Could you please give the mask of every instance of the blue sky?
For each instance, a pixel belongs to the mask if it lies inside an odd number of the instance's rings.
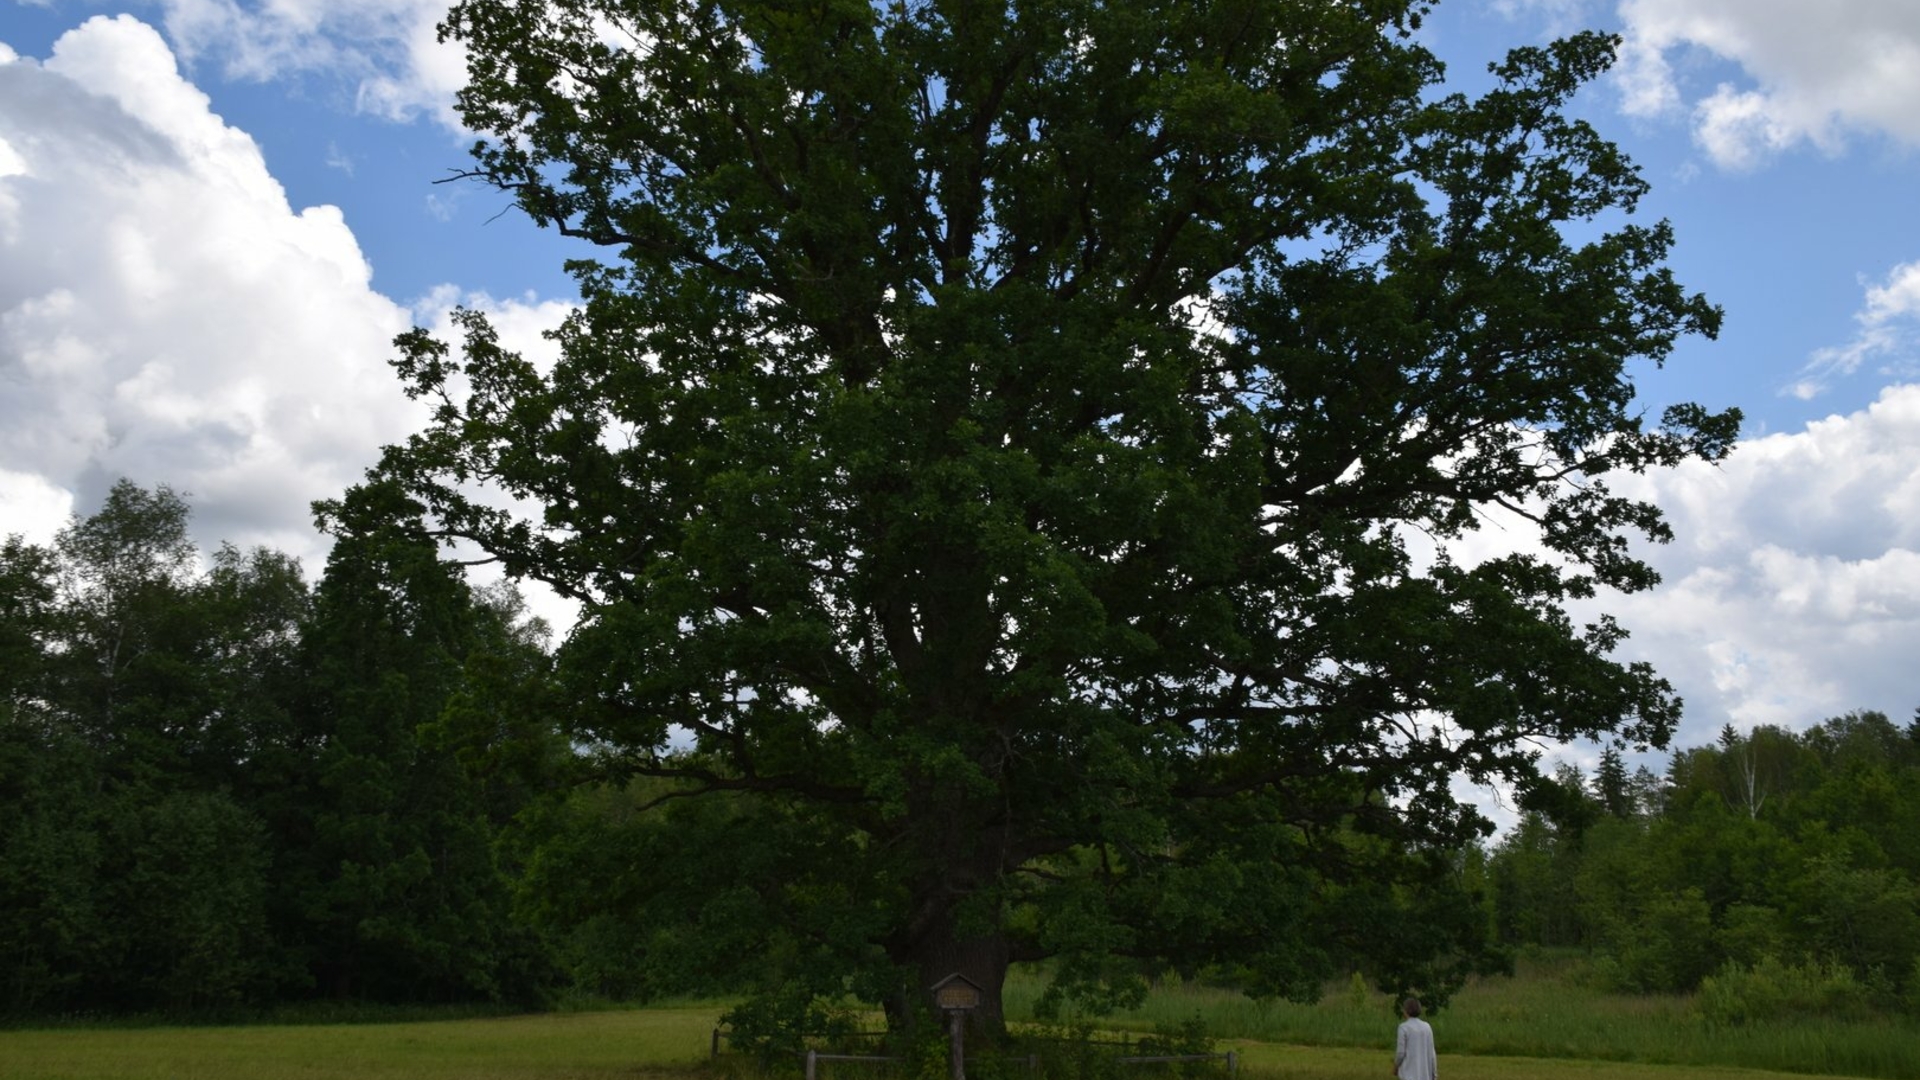
[[[492,309],[508,337],[538,351],[538,330],[566,310],[568,242],[534,228],[499,196],[468,184],[434,184],[468,160],[450,109],[461,57],[432,39],[444,0],[0,0],[0,393],[0,530],[44,538],[121,475],[192,492],[203,542],[270,543],[319,568],[325,548],[307,522],[307,502],[336,493],[419,418],[384,367],[391,336],[409,324],[440,325],[454,302]],[[1742,407],[1748,419],[1741,447],[1723,469],[1690,468],[1629,481],[1668,510],[1681,539],[1652,555],[1667,581],[1654,593],[1605,601],[1635,633],[1626,655],[1654,659],[1690,702],[1683,741],[1703,741],[1723,723],[1804,725],[1849,708],[1880,708],[1903,720],[1920,702],[1920,447],[1920,4],[1909,0],[1443,0],[1422,32],[1464,90],[1485,86],[1484,66],[1510,48],[1590,25],[1625,36],[1622,64],[1578,99],[1577,111],[1628,150],[1654,186],[1641,214],[1675,223],[1677,276],[1726,308],[1722,339],[1687,343],[1664,371],[1639,374],[1649,412],[1680,399]],[[1524,536],[1495,528],[1487,544],[1525,544]]]

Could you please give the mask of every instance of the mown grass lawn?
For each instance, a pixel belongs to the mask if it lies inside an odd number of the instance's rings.
[[[599,1080],[695,1076],[703,1070],[718,1009],[648,1009],[412,1023],[119,1029],[111,1028],[0,1032],[0,1078],[7,1080]]]
[[[1441,1057],[1440,1074],[1448,1080],[1712,1080],[1804,1080],[1809,1075],[1717,1066],[1687,1066],[1573,1059],[1546,1059],[1526,1057],[1485,1057],[1454,1054]],[[1384,1080],[1391,1075],[1391,1048],[1306,1047],[1229,1040],[1220,1047],[1238,1050],[1242,1056],[1242,1080]]]

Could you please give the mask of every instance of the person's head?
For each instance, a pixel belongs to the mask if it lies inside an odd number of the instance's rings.
[[[1415,997],[1407,997],[1402,1006],[1403,1015],[1409,1018],[1416,1018],[1422,1015],[1422,1007],[1420,1001]]]

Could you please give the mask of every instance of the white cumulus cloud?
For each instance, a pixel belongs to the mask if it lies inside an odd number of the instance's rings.
[[[123,16],[95,18],[60,38],[44,64],[0,47],[0,534],[19,532],[43,543],[75,513],[90,513],[115,478],[169,485],[191,497],[199,543],[265,544],[298,556],[315,573],[327,547],[311,525],[310,502],[338,495],[375,461],[381,447],[421,427],[425,409],[407,399],[388,365],[394,334],[417,322],[451,338],[448,314],[456,304],[488,311],[504,343],[547,365],[556,347],[543,336],[573,305],[529,296],[501,299],[445,285],[404,306],[371,289],[369,263],[339,210],[328,205],[294,210],[251,137],[210,112],[207,97],[181,75],[173,51],[153,27]],[[571,610],[535,590],[531,598],[542,614],[565,626]]]
[[[1854,316],[1859,331],[1847,344],[1817,349],[1796,380],[1781,392],[1809,401],[1827,389],[1831,378],[1852,374],[1870,359],[1879,361],[1881,374],[1896,377],[1912,376],[1920,368],[1920,260],[1894,267],[1883,282],[1867,287],[1863,306]]]
[[[453,111],[453,95],[465,82],[465,52],[459,45],[437,41],[437,27],[451,5],[449,0],[128,0],[126,5],[142,13],[151,12],[181,59],[194,68],[211,64],[226,78],[257,81],[313,76],[345,81],[361,111],[404,121],[424,114],[447,127],[460,128]]]
[[[0,182],[0,462],[7,531],[44,532],[43,516],[73,508],[86,512],[118,476],[190,492],[204,536],[313,554],[308,501],[337,493],[371,462],[379,445],[412,429],[416,416],[387,367],[391,338],[411,322],[407,311],[369,288],[370,268],[337,208],[292,209],[250,137],[209,112],[207,98],[181,77],[168,47],[151,27],[124,16],[94,19],[61,37],[45,64],[23,59],[0,66],[0,133],[9,166]]]
[[[1779,152],[1805,144],[1833,154],[1856,134],[1877,134],[1911,146],[1920,141],[1920,2],[1898,0],[1621,0],[1618,10],[1626,38],[1619,75],[1626,111],[1644,116],[1690,113],[1696,142],[1720,166],[1733,169],[1753,168]],[[1740,78],[1716,82],[1710,90],[1693,84],[1692,75],[1715,60],[1738,66]]]
[[[1727,721],[1741,728],[1764,722],[1799,728],[1854,708],[1876,708],[1901,717],[1920,703],[1913,658],[1920,655],[1920,384],[1887,386],[1870,408],[1810,424],[1802,431],[1745,440],[1720,467],[1698,464],[1622,482],[1621,488],[1663,506],[1678,538],[1648,555],[1666,581],[1650,593],[1608,601],[1634,635],[1624,650],[1630,658],[1649,660],[1678,687],[1689,705],[1680,745],[1704,743]]]

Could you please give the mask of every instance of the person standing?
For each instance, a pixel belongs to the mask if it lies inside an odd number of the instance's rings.
[[[1409,997],[1404,1002],[1401,1011],[1404,1018],[1397,1031],[1394,1074],[1399,1080],[1437,1080],[1437,1058],[1431,1026],[1421,1018],[1422,1006],[1417,998]]]

